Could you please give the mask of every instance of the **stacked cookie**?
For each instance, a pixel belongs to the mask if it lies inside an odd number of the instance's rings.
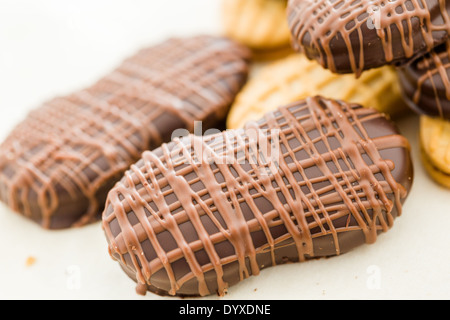
[[[424,1],[408,0],[381,0],[369,1],[365,0],[347,1],[315,0],[290,0],[288,7],[288,17],[294,48],[303,52],[310,58],[316,60],[324,67],[336,73],[354,73],[358,75],[365,70],[386,65],[403,65],[426,53],[447,40],[449,32],[449,4],[442,0],[428,0]]]
[[[450,147],[449,143],[450,135],[450,42],[447,41],[423,56],[415,60],[411,63],[399,69],[399,73],[405,100],[411,108],[421,115],[420,124],[420,141],[422,161],[427,171],[434,180],[445,187],[450,188]]]
[[[413,182],[413,174],[409,143],[389,118],[405,110],[394,65],[424,53],[445,37],[441,29],[433,27],[435,17],[425,19],[427,9],[415,6],[415,1],[398,0],[407,18],[414,8],[421,14],[419,23],[413,18],[405,26],[396,8],[377,29],[369,28],[370,13],[394,8],[393,4],[381,2],[378,11],[364,1],[272,0],[225,0],[223,10],[228,38],[209,36],[171,39],[141,51],[89,88],[47,102],[29,114],[0,146],[0,197],[13,210],[49,229],[77,228],[101,219],[110,254],[137,284],[137,292],[176,296],[204,296],[215,293],[222,295],[233,285],[270,266],[344,254],[357,246],[374,243],[379,235],[391,229],[396,218],[400,216]],[[277,59],[262,66],[247,83],[252,53],[254,58]],[[203,131],[221,126],[226,120],[230,129],[202,135]],[[279,58],[286,48],[302,51]],[[426,32],[419,32],[423,23],[427,23]],[[199,121],[203,130],[197,132]]]
[[[434,179],[442,185],[450,187],[450,162],[447,155],[450,151],[447,147],[447,122],[450,118],[449,44],[448,40],[450,32],[450,1],[420,1],[408,0],[366,1],[290,0],[288,7],[288,19],[293,38],[293,46],[308,57],[317,61],[324,67],[336,73],[353,73],[358,76],[366,70],[389,65],[396,66],[399,74],[401,90],[405,101],[412,109],[421,115],[420,128],[420,139],[425,167]]]
[[[293,102],[309,96],[320,95],[325,97],[358,103],[366,107],[371,107],[392,117],[403,114],[407,108],[402,98],[395,67],[386,65],[406,60],[399,55],[397,47],[389,49],[395,42],[395,46],[401,42],[388,40],[392,37],[388,35],[386,41],[381,41],[375,28],[378,25],[376,3],[363,1],[333,3],[329,1],[300,1],[262,0],[236,1],[223,0],[224,8],[224,28],[226,35],[252,48],[257,55],[262,51],[270,52],[277,47],[272,40],[280,38],[280,28],[272,27],[277,19],[279,27],[287,23],[289,35],[289,45],[294,52],[290,53],[285,57],[274,56],[263,64],[253,64],[252,75],[256,74],[237,97],[227,121],[228,128],[240,127],[249,120],[256,120],[265,113],[281,105]],[[391,60],[390,51],[397,53]],[[386,8],[383,3],[380,10]]]
[[[420,138],[424,164],[431,176],[442,185],[450,187],[450,161],[444,160],[443,155],[449,153],[444,149],[447,123],[450,118],[450,44],[447,39],[450,31],[450,3],[443,1],[426,1],[424,5],[419,2],[407,0],[367,1],[291,0],[287,3],[285,16],[291,33],[291,44],[298,54],[263,68],[260,76],[252,79],[238,96],[228,119],[228,126],[232,128],[241,126],[248,120],[254,120],[273,106],[295,101],[306,96],[319,94],[332,98],[359,103],[367,107],[373,107],[392,116],[405,112],[405,104],[420,115]],[[252,1],[245,1],[247,10],[256,4]],[[252,9],[253,17],[262,10]],[[244,11],[238,18],[245,20]],[[261,13],[260,20],[266,21]],[[275,1],[265,0],[266,4]],[[367,78],[373,79],[367,84]]]

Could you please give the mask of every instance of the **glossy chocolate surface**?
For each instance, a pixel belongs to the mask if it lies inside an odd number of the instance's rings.
[[[400,84],[404,99],[413,110],[418,113],[450,120],[450,40],[430,52],[419,58],[407,65],[398,69]]]
[[[402,65],[423,54],[446,40],[450,33],[450,2],[443,0],[428,0],[424,1],[414,0],[344,0],[340,1],[326,0],[288,0],[288,13],[294,48],[305,53],[311,59],[316,59],[323,66],[336,73],[354,73],[358,75],[365,70],[382,66],[387,64],[394,65]]]
[[[0,147],[0,198],[15,211],[35,221],[45,228],[56,229],[83,225],[99,219],[103,210],[107,193],[120,178],[128,167],[140,158],[142,152],[160,146],[162,142],[169,141],[174,130],[181,128],[193,131],[195,121],[201,121],[204,129],[216,126],[225,119],[229,106],[246,80],[250,55],[249,50],[227,39],[203,35],[187,38],[173,38],[151,47],[142,50],[122,63],[119,67],[90,87],[75,93],[49,101],[30,113],[24,121],[18,125]]]
[[[128,170],[123,178],[110,192],[103,218],[103,226],[111,255],[137,284],[137,292],[144,294],[147,290],[163,295],[191,296],[224,295],[229,287],[253,275],[258,275],[262,269],[275,265],[343,254],[360,245],[375,242],[379,234],[388,231],[402,211],[402,206],[414,181],[408,141],[400,134],[392,123],[375,110],[319,97],[313,97],[279,109],[267,115],[257,123],[249,123],[244,129],[227,131],[203,137],[192,135],[172,141],[151,152],[145,152],[140,160]]]

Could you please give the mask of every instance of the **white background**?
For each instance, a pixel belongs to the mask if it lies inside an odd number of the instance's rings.
[[[56,95],[61,95],[88,86],[138,49],[163,40],[167,37],[203,33],[220,34],[220,9],[218,0],[89,0],[27,0],[0,0],[0,139],[4,138],[15,125],[26,116],[28,111]],[[231,288],[223,299],[450,299],[450,191],[439,187],[426,176],[419,160],[417,143],[418,117],[410,116],[397,123],[401,130],[411,141],[415,167],[415,182],[401,217],[395,221],[393,229],[379,237],[375,244],[362,246],[347,254],[334,258],[280,266],[263,270],[260,276],[251,278]],[[177,299],[160,297],[150,293],[146,297],[136,296],[134,282],[127,277],[107,253],[106,241],[99,223],[79,229],[56,231],[46,231],[0,205],[0,299]],[[29,257],[35,257],[35,263],[28,267],[26,262]],[[205,299],[218,299],[214,295]]]

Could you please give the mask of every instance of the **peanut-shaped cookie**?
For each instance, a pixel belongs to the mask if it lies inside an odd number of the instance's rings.
[[[137,292],[144,293],[148,290],[155,293],[182,296],[205,296],[216,293],[222,295],[233,285],[251,276],[256,276],[265,268],[285,263],[341,255],[360,245],[375,242],[379,234],[389,230],[399,215],[412,183],[413,175],[408,141],[396,129],[394,125],[376,110],[320,97],[312,97],[278,109],[265,115],[259,122],[250,123],[243,129],[226,131],[205,136],[189,135],[176,139],[151,152],[145,152],[140,160],[127,171],[122,179],[109,193],[103,219],[103,226],[112,257],[119,262],[124,271],[138,283]]]

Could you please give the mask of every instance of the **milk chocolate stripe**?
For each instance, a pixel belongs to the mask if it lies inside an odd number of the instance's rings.
[[[159,181],[159,182],[164,185],[167,183],[163,181],[165,180],[163,179]],[[183,171],[179,171],[180,174],[183,174]],[[308,163],[306,162],[303,164],[308,165]],[[375,138],[377,139],[373,139],[375,140],[379,140],[379,138]],[[388,140],[385,141],[388,142]],[[293,171],[293,169],[290,170]],[[144,196],[146,195],[141,195]],[[406,141],[405,142],[406,144]],[[239,181],[239,178],[238,179]],[[224,184],[223,185],[224,187]]]
[[[338,179],[342,179],[345,175],[348,182],[352,183],[356,182],[358,177],[354,173],[352,169],[343,173],[335,173],[334,176]],[[135,187],[139,197],[144,201],[151,201],[151,198],[145,189]],[[131,180],[127,180],[128,182],[127,187],[135,186],[141,182],[141,180],[137,180],[128,175],[126,176]],[[326,193],[333,189],[334,185],[330,185],[317,190],[318,194]],[[300,160],[300,166],[307,167],[312,166],[312,160]],[[161,187],[169,186],[168,182],[164,177],[157,181]],[[321,202],[325,204],[331,204],[332,199],[328,200],[327,196],[321,196]],[[294,173],[298,171],[297,167],[293,164],[288,164],[290,172]],[[177,170],[179,175],[187,174],[190,169],[188,168]],[[323,178],[312,178],[308,180],[313,184],[320,182]],[[179,204],[175,203],[170,205],[169,209],[173,211],[179,208]],[[206,190],[202,190],[196,193],[200,198],[208,193]],[[368,167],[373,173],[377,173],[378,167],[372,165]],[[395,169],[392,161],[387,160],[390,170]],[[342,152],[334,151],[341,159],[346,156]],[[209,207],[212,205],[212,199],[203,200]],[[397,140],[397,145],[400,143],[406,143],[403,145],[407,145],[407,140],[402,139]],[[249,170],[248,174],[255,178],[255,170]],[[125,203],[123,203],[124,208],[127,212],[132,209]],[[236,181],[243,185],[242,178],[237,176]],[[224,182],[218,185],[223,189],[228,185]],[[306,182],[303,181],[295,183],[301,186],[305,186]],[[163,196],[169,195],[172,191],[161,192]],[[331,160],[331,151],[329,157],[325,156],[323,157],[327,161]],[[138,178],[139,170],[135,169],[133,171]],[[192,185],[200,180],[195,179],[191,181]],[[153,170],[157,176],[161,173],[157,170]],[[275,187],[274,191],[280,191],[280,187]],[[256,185],[257,191],[264,191]],[[388,146],[393,145],[392,141],[388,141]],[[219,169],[213,170],[214,174],[218,173]],[[292,150],[295,152],[301,150],[300,148]],[[174,213],[174,217],[178,217],[179,213]],[[179,224],[185,221],[183,220],[177,220]],[[340,181],[339,184],[344,184],[346,181]],[[291,188],[290,184],[286,184],[287,188]],[[388,191],[389,187],[386,183],[386,191]],[[258,197],[257,193],[256,195],[252,195],[252,198]],[[310,199],[308,200],[314,203],[314,199]],[[245,199],[239,199],[240,203]],[[382,185],[386,182],[380,181]],[[274,177],[269,178],[273,181]],[[347,161],[347,166],[350,167],[350,166]],[[379,148],[379,150],[383,150],[383,148]],[[280,172],[283,177],[285,175]],[[390,146],[385,149],[391,148]]]
[[[152,200],[144,189],[140,189],[135,191],[139,194],[137,194],[144,202]],[[330,185],[317,190],[318,195],[329,193],[335,186]],[[331,196],[323,195],[320,200],[324,204],[331,204],[334,200]],[[182,214],[175,213],[174,216],[178,224],[180,224],[184,222]],[[349,172],[344,172],[350,177],[345,179],[350,183],[354,183],[357,179]],[[209,207],[216,209],[213,204],[211,199],[208,199],[203,202]],[[169,210],[173,211],[179,208],[179,204],[175,203],[169,206]],[[322,180],[318,178],[316,179],[310,179],[311,184],[316,184]],[[202,197],[208,192],[204,190],[197,193],[198,197]],[[377,166],[368,166],[373,173],[377,172]],[[380,182],[384,187],[386,193],[389,189],[389,186],[384,182]],[[127,212],[132,209],[125,202],[124,208]],[[162,179],[158,182],[163,186],[167,185],[167,182]],[[340,174],[334,174],[337,179],[342,179],[344,175]],[[170,194],[172,191],[161,192],[164,197]],[[392,162],[388,161],[389,167],[392,171],[394,169]],[[130,181],[129,185],[133,187],[136,183],[132,180],[128,180]],[[303,182],[297,182],[300,187],[307,185]],[[226,182],[219,185],[222,189],[226,187]],[[291,165],[290,170],[293,173],[297,171]],[[200,180],[195,179],[191,181],[192,185]],[[236,181],[242,184],[241,178],[236,178]],[[281,188],[277,187],[273,189],[279,193],[280,189]],[[158,231],[158,226],[153,224],[153,228]],[[254,171],[252,170],[248,172],[254,177]],[[314,199],[309,199],[314,206],[315,204]],[[292,188],[290,184],[285,185],[288,189]],[[344,181],[339,181],[340,185],[347,183]],[[262,192],[262,190],[256,186],[258,192]],[[259,195],[251,195],[251,198],[255,198]],[[181,170],[177,172],[182,175],[183,171]],[[240,199],[239,202],[245,201],[245,199]],[[137,172],[135,169],[134,171],[137,176]],[[213,172],[216,174],[218,170]],[[351,200],[352,196],[350,196]]]
[[[102,133],[108,141],[113,141],[122,148],[112,148],[108,145],[106,150],[102,143],[96,141],[96,137],[90,137],[85,134],[91,127],[98,128],[99,118],[106,118],[114,109],[97,101],[90,105],[92,112],[79,112],[77,119],[78,127],[74,128],[79,139],[77,143],[87,147],[79,152],[72,151],[64,152],[59,146],[70,145],[73,140],[72,136],[63,133],[62,123],[60,140],[48,145],[48,151],[43,154],[46,158],[36,159],[34,164],[22,163],[23,167],[33,168],[33,170],[23,171],[24,175],[34,172],[36,177],[42,177],[37,181],[46,186],[39,196],[40,207],[49,209],[43,212],[43,218],[48,221],[51,217],[51,212],[56,208],[58,199],[55,192],[51,187],[50,181],[60,181],[71,196],[76,197],[76,189],[82,189],[83,194],[90,195],[91,208],[79,223],[83,224],[98,212],[96,208],[98,204],[95,197],[95,192],[102,183],[102,179],[92,182],[83,174],[82,169],[91,166],[91,162],[101,155],[106,156],[110,161],[126,159],[130,155],[134,158],[140,156],[137,148],[129,142],[117,136],[116,132],[110,132],[106,126]],[[38,132],[45,132],[47,127],[62,117],[56,113],[54,118],[50,118],[53,111],[50,106],[46,115],[50,116],[45,120],[37,115],[33,124],[39,127]],[[51,172],[55,160],[64,159],[78,163],[72,170],[61,167],[61,171],[55,170],[48,176],[45,172]],[[62,108],[63,104],[59,104],[62,113],[85,102],[81,100],[77,103],[68,98],[66,107]],[[122,117],[123,133],[127,133],[127,128],[131,124],[126,117]],[[46,206],[46,192],[51,189],[51,207]],[[12,182],[17,188],[21,188],[21,175],[16,175],[16,183]],[[120,171],[126,169],[126,164],[115,169]],[[15,194],[19,189],[11,188],[11,194]],[[79,93],[74,99],[81,97],[85,93]],[[97,151],[92,153],[90,145]],[[64,176],[72,177],[69,182]],[[118,152],[123,148],[126,153]],[[153,137],[157,142],[160,138]],[[71,188],[65,183],[71,183]],[[116,126],[115,130],[122,130]],[[137,128],[135,122],[133,128]],[[76,134],[72,130],[70,134]],[[22,203],[28,202],[23,199]],[[31,215],[28,211],[26,215]]]
[[[446,42],[436,47],[431,51],[413,61],[409,64],[398,69],[399,81],[403,97],[406,102],[413,111],[421,115],[440,118],[446,120],[450,120],[450,42],[449,38]]]
[[[203,275],[208,268],[216,270],[219,291],[225,290],[227,285],[221,278],[221,267],[225,261],[239,261],[241,279],[260,272],[255,256],[262,248],[255,248],[250,235],[253,230],[264,230],[272,256],[280,239],[271,238],[269,230],[273,218],[280,218],[280,223],[284,225],[293,239],[301,260],[314,256],[312,242],[311,225],[304,219],[307,214],[314,216],[315,226],[321,226],[319,235],[330,234],[337,240],[337,234],[353,228],[342,230],[334,229],[332,221],[337,217],[329,215],[330,210],[306,176],[304,163],[294,163],[309,188],[310,195],[305,195],[285,161],[280,161],[280,171],[272,177],[264,176],[256,168],[264,163],[255,164],[251,173],[238,164],[228,165],[216,164],[227,188],[227,193],[216,180],[214,171],[209,164],[202,163],[184,168],[196,172],[197,181],[201,181],[211,197],[208,204],[191,186],[192,181],[184,180],[185,173],[171,167],[170,154],[165,144],[161,158],[153,153],[146,153],[143,157],[143,167],[133,166],[126,179],[111,192],[122,195],[123,201],[117,195],[111,198],[112,212],[105,211],[104,227],[111,242],[111,254],[120,256],[124,263],[124,247],[118,242],[125,242],[129,255],[133,257],[134,268],[141,283],[151,284],[151,277],[142,273],[141,266],[146,265],[145,270],[155,272],[164,267],[172,283],[169,294],[175,294],[177,289],[190,279],[197,277],[200,295],[209,294]],[[294,110],[280,109],[279,118],[285,118],[291,129],[281,133],[281,139],[288,147],[293,132],[296,140],[304,142],[300,149],[306,151],[313,160],[313,165],[319,167],[323,174],[323,181],[328,181],[338,192],[329,198],[334,199],[339,217],[349,213],[357,220],[359,229],[363,231],[369,244],[374,241],[379,230],[385,230],[392,225],[391,209],[395,206],[386,194],[393,194],[396,200],[405,196],[405,189],[391,178],[392,164],[382,159],[375,145],[366,134],[356,111],[348,110],[343,111],[338,103],[327,102],[327,112],[322,111],[321,101],[309,98],[304,106],[313,117],[322,139],[332,132],[341,144],[343,156],[350,158],[354,166],[353,172],[344,171],[339,162],[340,152],[330,152],[329,156],[341,174],[341,181],[337,180],[338,175],[330,171],[324,159],[307,133],[294,116]],[[157,225],[171,233],[178,247],[166,253],[156,249],[158,258],[148,262],[140,246],[142,233],[159,232]],[[209,235],[195,213],[214,217],[214,210],[218,210],[226,221],[227,230],[222,229],[214,235]],[[192,270],[190,274],[176,280],[173,270],[157,260],[167,261],[172,262],[184,257]],[[210,244],[219,243],[226,239],[234,246],[236,255],[228,259],[218,259],[216,249]],[[180,222],[190,220],[200,240],[188,243],[179,229]],[[250,189],[255,189],[272,204],[274,209],[266,213],[260,212],[254,202],[255,197],[250,194]],[[247,221],[242,216],[238,195],[253,208],[254,219]],[[171,206],[164,200],[165,194],[156,192],[168,184],[178,200]],[[210,259],[210,264],[199,266],[193,253],[200,248],[205,249]],[[157,213],[145,198],[136,189],[136,175],[158,209]],[[123,203],[131,200],[128,209],[141,211],[137,215],[139,222],[134,228],[127,217],[128,210]],[[120,215],[121,236],[112,234],[109,224]],[[275,118],[268,118],[265,124],[271,129],[280,127]],[[361,157],[361,147],[374,163],[370,167]],[[382,173],[386,178],[385,183],[381,183],[375,178],[374,173]],[[247,160],[251,156],[248,143],[244,146]],[[185,210],[172,215],[171,211],[178,206]],[[158,239],[150,238],[150,242],[159,248]],[[278,195],[280,191],[288,203],[282,203]],[[146,222],[153,217],[157,221],[156,225]],[[398,138],[397,142],[406,147],[405,140]],[[352,183],[358,178],[360,185],[355,188]],[[198,138],[192,136],[191,144],[198,143]],[[327,134],[321,131],[321,125],[326,125]],[[155,178],[160,174],[164,176],[164,182]],[[372,218],[365,208],[373,209]],[[272,184],[274,179],[278,184],[276,191]],[[205,148],[209,147],[205,138],[202,142]],[[230,167],[234,168],[238,178],[230,171]],[[250,262],[250,270],[245,264],[247,258]],[[294,204],[293,199],[301,202],[301,206]],[[400,211],[401,203],[397,201],[396,205]],[[339,129],[333,128],[332,123],[336,123]],[[352,123],[346,119],[350,113]],[[148,218],[145,214],[145,210],[151,213]],[[288,183],[283,182],[282,176],[287,179]],[[210,207],[211,202],[215,204],[215,208]],[[335,251],[339,255],[339,246]],[[353,127],[358,126],[358,133]],[[327,231],[323,224],[329,226]],[[345,138],[340,137],[341,131]]]
[[[438,75],[440,80],[442,81],[446,99],[450,101],[450,81],[449,76],[447,71],[450,67],[450,46],[449,42],[446,42],[444,51],[439,53],[434,50],[432,51],[420,61],[424,64],[418,68],[422,69],[427,71],[417,80],[417,89],[414,94],[413,99],[414,103],[419,104],[420,102],[421,91],[425,81],[429,80],[435,94],[435,100],[438,111],[440,117],[444,117],[444,110],[441,104],[437,88],[436,80],[435,76]],[[444,63],[445,59],[449,62]]]
[[[28,118],[15,129],[2,145],[0,163],[3,184],[2,199],[15,210],[31,217],[36,203],[42,213],[42,226],[49,227],[55,210],[61,203],[56,188],[61,188],[73,199],[78,192],[87,198],[90,206],[87,213],[73,226],[82,225],[97,215],[101,205],[96,198],[97,187],[105,185],[112,177],[123,172],[146,149],[160,145],[167,134],[162,134],[154,121],[165,114],[172,114],[175,119],[181,119],[185,127],[192,130],[194,121],[223,117],[235,93],[245,77],[247,50],[225,39],[201,36],[190,39],[172,39],[161,45],[144,50],[121,65],[109,76],[105,77],[88,89],[46,102],[41,108],[31,112]],[[65,168],[58,163],[71,164]],[[172,48],[171,52],[166,52],[167,48]]]
[[[339,209],[346,214],[349,212],[338,205],[332,206],[332,205],[336,200],[333,195],[325,195],[321,197],[321,202],[333,211]],[[199,209],[209,208],[213,211],[218,210],[213,204],[212,199],[208,199],[195,206]],[[173,215],[178,225],[188,221],[188,217],[181,213],[174,213]],[[116,237],[118,243],[119,253],[125,253],[124,248],[121,244],[121,237],[123,237],[122,233],[119,233]],[[155,232],[159,233],[163,231],[161,225],[155,222],[156,223],[150,223]],[[329,186],[318,190],[317,194],[325,194],[332,190],[333,186]],[[349,198],[353,200],[364,196],[364,193],[359,189],[356,195],[350,195]],[[251,195],[246,198],[239,199],[239,204],[247,200],[256,198],[260,195]],[[389,192],[390,189],[387,183],[381,182],[384,192]],[[169,210],[173,211],[179,208],[179,205],[175,203],[169,206]],[[342,185],[348,183],[354,183],[356,179],[348,179],[348,181],[344,181],[338,182]],[[145,240],[145,234],[139,232],[138,237],[141,241]],[[132,209],[128,204],[124,204],[124,210],[128,212]],[[366,208],[370,208],[370,203],[363,201],[362,202]],[[311,222],[309,225],[313,228],[318,226],[316,222]],[[317,206],[313,199],[309,199],[314,207]],[[142,197],[143,201],[148,201],[148,198],[137,195],[137,197]],[[218,222],[216,225],[218,229],[223,229]],[[201,198],[204,194],[198,192],[198,198]],[[277,193],[281,191],[279,187],[274,189]],[[377,172],[373,166],[371,169],[375,174]],[[140,228],[139,224],[132,226],[135,228]],[[293,186],[286,185],[287,189],[291,189]],[[207,214],[207,212],[200,212],[199,215]],[[286,203],[285,206],[286,210],[290,210]],[[162,193],[163,196],[167,196],[169,193]],[[336,178],[342,178],[342,176],[336,176]],[[303,203],[303,205],[306,210],[306,206]],[[337,215],[332,218],[338,218]],[[305,186],[303,184],[299,186]],[[294,220],[294,217],[290,218]],[[224,188],[223,184],[221,187]],[[193,181],[194,183],[198,181]],[[317,182],[312,182],[313,184]]]
[[[393,28],[399,30],[401,47],[406,58],[413,58],[419,48],[414,48],[416,32],[421,34],[427,52],[439,43],[433,38],[433,32],[442,31],[450,35],[450,19],[445,0],[439,0],[435,8],[430,8],[430,4],[426,1],[413,0],[359,1],[348,1],[312,0],[301,6],[301,0],[291,2],[292,33],[295,39],[300,39],[294,45],[299,49],[299,44],[303,42],[306,34],[311,33],[311,47],[317,52],[320,63],[334,72],[338,71],[333,55],[330,43],[335,37],[341,37],[346,46],[351,69],[356,74],[360,74],[365,68],[364,37],[362,30],[363,25],[369,23],[373,24],[372,28],[381,41],[384,53],[384,59],[388,64],[396,58],[393,52]],[[353,44],[351,35],[357,32],[357,45]],[[435,17],[439,17],[434,25],[431,18],[431,9]],[[420,29],[414,30],[418,22]]]

